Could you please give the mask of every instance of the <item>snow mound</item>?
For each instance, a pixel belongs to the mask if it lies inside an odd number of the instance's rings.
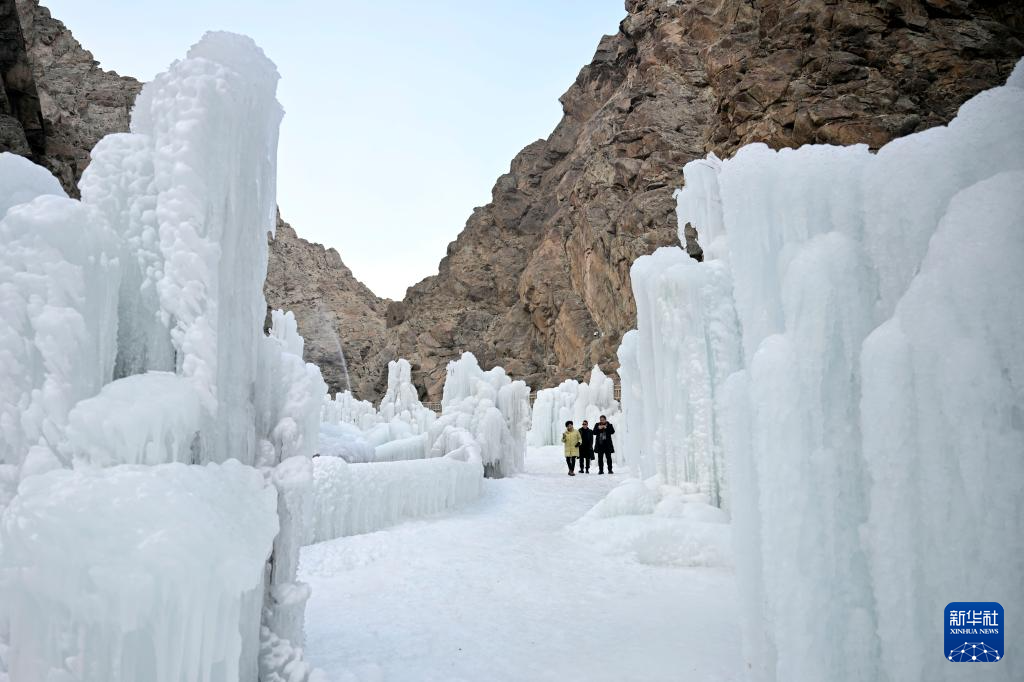
[[[653,513],[657,502],[657,495],[641,481],[636,479],[629,479],[613,489],[609,494],[587,513],[587,518],[603,518],[627,515],[640,515]]]
[[[578,538],[606,553],[627,556],[640,563],[660,566],[729,568],[734,564],[727,513],[704,503],[687,501],[688,495],[679,487],[661,484],[660,478],[654,477],[647,481],[628,479],[620,484],[578,521],[570,526],[571,532]]]
[[[39,196],[50,195],[61,197],[67,196],[57,179],[42,167],[21,156],[8,152],[1,152],[0,157],[0,186],[3,190],[0,194],[0,220],[10,207],[27,203]]]

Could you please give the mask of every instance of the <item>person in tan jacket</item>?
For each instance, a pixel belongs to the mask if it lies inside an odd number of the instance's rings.
[[[569,476],[575,476],[574,469],[580,446],[582,440],[579,431],[575,430],[572,421],[565,422],[566,431],[562,435],[562,441],[564,445],[564,453],[567,464]]]

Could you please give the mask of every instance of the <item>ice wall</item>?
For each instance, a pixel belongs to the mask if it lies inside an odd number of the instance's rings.
[[[572,419],[578,428],[585,418],[593,425],[603,414],[612,422],[619,412],[619,405],[614,396],[614,381],[595,365],[591,372],[590,381],[581,383],[573,379],[566,380],[557,387],[538,391],[532,410],[528,443],[534,446],[559,445],[565,422]]]
[[[866,147],[807,147],[777,152],[752,144],[724,162],[713,157],[686,165],[686,187],[679,193],[679,221],[696,226],[709,261],[687,264],[681,253],[657,254],[634,264],[638,327],[621,348],[624,407],[637,442],[653,444],[642,458],[647,471],[688,473],[688,449],[659,451],[658,429],[669,415],[659,412],[667,399],[686,420],[712,451],[719,445],[727,463],[738,579],[744,611],[745,654],[751,675],[756,680],[953,680],[963,675],[938,653],[943,606],[954,599],[996,600],[1009,610],[1024,608],[1024,462],[1024,433],[1019,416],[1024,408],[1024,314],[1018,302],[1024,258],[1024,84],[1018,75],[1007,86],[984,92],[965,104],[950,125],[900,139],[871,154]],[[995,680],[1024,678],[1019,660],[1009,656],[984,670]]]
[[[482,370],[473,354],[465,352],[458,361],[449,362],[442,398],[442,415],[429,429],[429,441],[433,444],[448,426],[455,426],[469,431],[480,445],[486,477],[499,478],[522,470],[525,463],[526,439],[530,424],[529,388],[524,382],[511,380],[502,368],[496,367],[486,371]]]
[[[483,468],[479,447],[470,433],[450,426],[439,439],[441,454],[430,459],[360,464],[350,464],[337,457],[319,457],[314,460],[314,540],[318,542],[344,536],[376,531],[407,519],[437,513],[478,498],[482,492]]]

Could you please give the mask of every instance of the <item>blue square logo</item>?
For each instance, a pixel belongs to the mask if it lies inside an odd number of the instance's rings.
[[[1005,628],[1003,607],[998,602],[952,602],[946,606],[944,616],[945,638],[945,658],[951,662],[999,662],[1004,656],[1004,632]]]

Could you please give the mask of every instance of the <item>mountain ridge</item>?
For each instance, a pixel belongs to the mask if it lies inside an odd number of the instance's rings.
[[[1024,50],[1024,5],[974,0],[720,0],[628,0],[618,33],[600,38],[594,57],[560,99],[564,115],[551,134],[524,147],[494,184],[490,204],[475,208],[433,275],[408,288],[402,302],[379,298],[353,276],[336,251],[304,240],[282,220],[271,244],[265,293],[269,307],[293,309],[306,342],[306,360],[319,364],[333,390],[350,387],[359,398],[376,399],[385,392],[387,360],[408,357],[423,397],[439,400],[447,363],[466,350],[476,354],[484,366],[501,365],[536,389],[585,376],[595,363],[614,373],[619,340],[636,322],[628,269],[637,257],[678,242],[673,193],[683,182],[681,166],[712,151],[724,158],[751,141],[779,148],[813,143],[882,145],[897,137],[950,121],[963,100],[1002,83]],[[51,168],[72,195],[91,148],[103,134],[127,129],[128,113],[141,82],[100,69],[93,58],[37,0],[0,0],[0,18],[18,16],[25,49],[18,50],[14,27],[0,35],[0,67],[4,96],[0,103],[0,148],[20,152]],[[693,257],[702,257],[697,233],[687,227],[685,248]],[[43,126],[35,123],[34,87]],[[26,63],[35,78],[24,79]]]

